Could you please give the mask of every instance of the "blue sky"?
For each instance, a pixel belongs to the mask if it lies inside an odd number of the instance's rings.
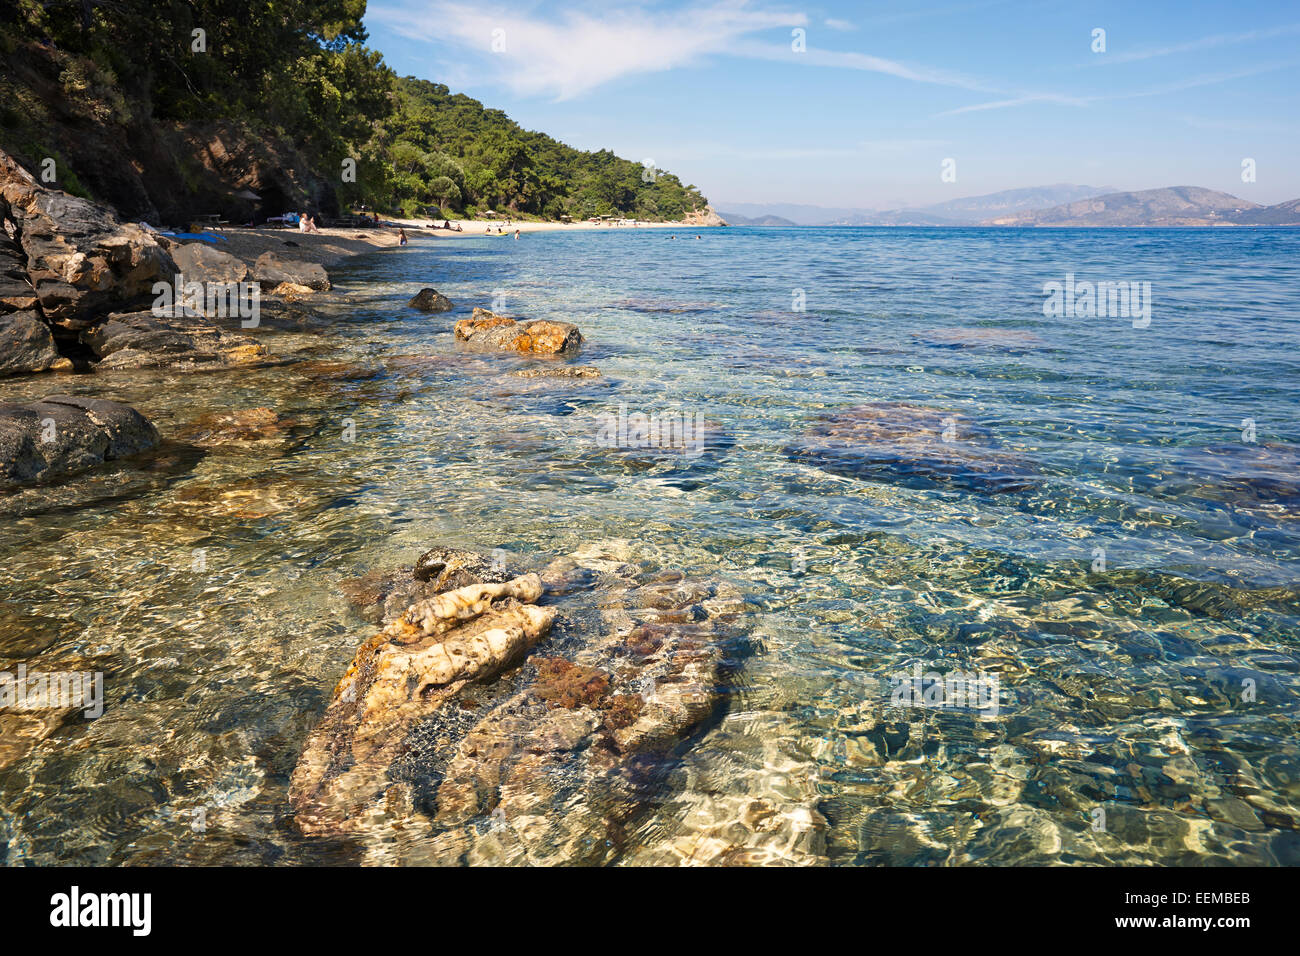
[[[370,0],[366,21],[371,43],[397,71],[446,84],[580,149],[609,148],[622,156],[673,171],[725,209],[727,202],[788,202],[878,208],[918,205],[1012,188],[1066,182],[1134,190],[1172,185],[1202,185],[1266,204],[1300,197],[1300,8],[1295,0],[1082,3],[1065,0],[968,0],[796,3],[726,0],[634,4],[473,0]],[[1255,160],[1256,182],[1242,182],[1242,161]],[[941,180],[944,159],[954,159],[955,182]],[[1093,52],[1096,29],[1105,30],[1105,52]],[[795,51],[794,30],[803,30],[804,51]]]

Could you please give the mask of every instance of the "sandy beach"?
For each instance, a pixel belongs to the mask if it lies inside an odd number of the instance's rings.
[[[430,239],[458,239],[496,235],[498,225],[502,230],[501,236],[512,235],[517,228],[521,234],[558,231],[595,231],[628,232],[644,229],[672,229],[686,233],[715,227],[679,222],[639,222],[636,226],[586,222],[564,223],[559,222],[513,221],[507,227],[504,220],[451,220],[452,229],[428,228],[429,220],[389,220],[380,226],[371,228],[322,228],[312,233],[303,233],[293,229],[230,227],[210,230],[224,239],[214,246],[250,264],[268,250],[284,258],[318,263],[325,266],[334,265],[351,257],[382,249],[399,247],[399,229],[405,229],[412,243]]]

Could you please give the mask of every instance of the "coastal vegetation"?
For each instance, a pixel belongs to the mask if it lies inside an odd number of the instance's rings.
[[[649,220],[676,219],[707,204],[700,192],[674,175],[617,157],[609,150],[582,151],[521,127],[503,113],[440,84],[398,75],[366,43],[365,0],[272,0],[255,6],[231,0],[143,3],[116,0],[19,0],[0,9],[0,46],[6,63],[0,85],[0,145],[31,170],[52,162],[53,186],[115,205],[125,216],[169,220],[212,212],[239,221],[307,206],[329,214],[355,207],[409,215],[476,214],[489,210],[536,217],[630,216]]]

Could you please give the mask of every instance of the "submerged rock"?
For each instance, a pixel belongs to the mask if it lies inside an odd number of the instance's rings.
[[[458,862],[599,864],[613,859],[628,841],[637,817],[657,802],[681,747],[705,726],[720,705],[722,676],[740,655],[734,622],[744,606],[739,593],[724,585],[693,582],[676,573],[644,575],[627,563],[592,561],[576,555],[509,582],[473,584],[418,602],[361,647],[303,752],[290,789],[298,826],[307,834],[368,833],[394,826],[429,828],[429,838],[405,843],[403,862],[447,864]],[[465,552],[434,551],[427,583],[435,585],[453,565],[466,569]],[[749,834],[745,850],[759,856],[765,837]],[[546,654],[526,655],[551,630]],[[781,827],[757,825],[756,829],[786,841]],[[535,607],[544,583],[553,607]],[[773,844],[770,855],[788,861],[811,862],[786,856]],[[786,820],[779,795],[769,812]],[[558,609],[564,613],[557,637],[551,627]]]
[[[24,405],[0,405],[0,488],[15,486],[75,472],[151,450],[159,444],[159,433],[146,418],[130,406],[106,400],[67,396],[50,396],[40,401]]]
[[[1032,333],[1021,329],[979,326],[966,328],[934,329],[915,334],[916,338],[926,344],[938,347],[967,349],[976,348],[986,348],[1008,352],[1030,351],[1044,347],[1047,342]]]
[[[332,287],[325,268],[317,263],[283,259],[270,251],[259,256],[254,265],[253,274],[264,290],[270,290],[285,283],[305,287],[314,291],[327,291]]]
[[[458,321],[453,329],[456,340],[477,349],[511,351],[533,354],[561,354],[575,352],[580,348],[583,338],[577,327],[571,323],[537,320],[522,322],[475,307],[471,318]]]
[[[520,369],[510,374],[515,377],[531,379],[536,378],[585,379],[594,379],[603,377],[601,371],[594,366],[558,366],[554,367],[536,367]]]
[[[555,610],[536,607],[542,585],[535,574],[502,583],[472,585],[419,602],[361,647],[337,688],[321,721],[311,735],[292,777],[290,795],[299,829],[308,834],[344,832],[385,811],[393,781],[389,780],[388,769],[405,750],[405,737],[412,724],[436,710],[468,684],[490,680],[544,636],[553,622]]]
[[[64,368],[71,368],[71,362],[59,355],[50,329],[34,312],[26,311],[0,315],[0,378],[13,375],[26,374]]]
[[[449,311],[454,307],[453,303],[445,296],[430,288],[423,288],[407,303],[409,307],[420,311],[432,313]]]
[[[269,355],[264,347],[249,337],[226,331],[212,321],[199,316],[179,315],[158,316],[148,311],[112,314],[102,323],[82,333],[82,340],[100,360],[98,368],[165,368],[177,370],[195,370],[254,365],[278,361]]]
[[[205,413],[180,432],[179,436],[201,446],[212,446],[234,445],[255,446],[262,452],[286,444],[292,423],[269,407],[253,408]]]
[[[834,473],[916,487],[953,486],[994,494],[1028,489],[1037,483],[1026,461],[998,449],[987,431],[958,412],[884,401],[828,414],[784,450],[788,457]]]

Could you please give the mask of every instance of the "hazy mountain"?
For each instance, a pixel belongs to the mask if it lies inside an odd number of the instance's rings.
[[[720,212],[719,214],[729,225],[738,226],[794,226],[799,225],[788,219],[774,215],[765,215],[757,217],[748,217],[731,212]]]
[[[1037,210],[990,218],[986,224],[1014,226],[1191,226],[1239,223],[1246,217],[1266,208],[1226,193],[1197,187],[1180,186],[1134,192],[1117,192]]]
[[[728,220],[761,218],[765,216],[776,216],[800,225],[898,225],[923,226],[974,225],[993,217],[1033,209],[1040,209],[1112,192],[1114,188],[1067,184],[1006,190],[990,194],[956,199],[933,205],[892,209],[825,207],[811,205],[722,203],[716,205],[733,211]]]
[[[1236,221],[1242,225],[1300,225],[1300,199],[1296,199],[1269,206],[1255,208],[1238,214]]]
[[[714,208],[730,210],[730,214],[723,214],[729,222],[733,222],[732,216],[749,219],[762,218],[766,216],[773,216],[784,219],[796,225],[826,225],[837,219],[859,214],[868,214],[870,210],[840,207],[826,207],[813,205],[784,203],[765,203],[713,202]]]
[[[1055,184],[1046,186],[1012,189],[985,195],[953,200],[921,208],[928,214],[958,221],[977,223],[987,219],[1023,211],[1048,208],[1115,192],[1115,188],[1068,184]]]

